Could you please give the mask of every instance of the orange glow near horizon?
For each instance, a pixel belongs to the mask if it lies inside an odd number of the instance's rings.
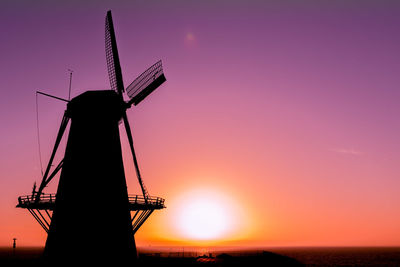
[[[254,235],[254,231],[258,228],[257,219],[253,210],[245,199],[246,195],[237,191],[232,184],[228,184],[220,183],[226,179],[217,178],[220,174],[214,176],[205,174],[197,176],[188,174],[187,177],[192,177],[193,183],[189,180],[185,183],[174,186],[175,179],[170,177],[171,182],[166,190],[167,194],[160,193],[156,193],[166,198],[166,209],[154,212],[136,235],[136,239],[138,246],[156,245],[167,246],[201,246],[240,245],[251,236]],[[157,186],[152,186],[153,192],[157,192]],[[179,176],[174,178],[181,180]],[[209,177],[202,179],[197,177]]]

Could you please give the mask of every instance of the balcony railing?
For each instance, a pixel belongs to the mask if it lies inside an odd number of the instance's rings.
[[[53,210],[55,204],[56,198],[56,194],[41,194],[41,195],[38,201],[36,200],[37,196],[36,194],[32,195],[20,196],[18,199],[18,203],[17,207],[21,208],[34,209],[44,209]],[[141,195],[128,195],[129,204],[130,210],[144,210],[161,209],[165,208],[164,203],[165,199],[158,197],[153,197],[151,196],[146,199]]]

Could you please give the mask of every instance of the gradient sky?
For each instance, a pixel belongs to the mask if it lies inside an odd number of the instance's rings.
[[[21,1],[1,0],[0,5],[0,23],[2,27],[0,47],[0,126],[0,246],[11,246],[13,237],[17,237],[20,245],[44,246],[46,235],[27,211],[15,208],[18,196],[30,193],[34,181],[41,181],[36,125],[35,91],[39,90],[64,98],[68,97],[68,68],[74,69],[72,97],[85,91],[109,88],[104,49],[104,20],[107,9],[112,10],[125,86],[159,58],[163,60],[167,82],[138,106],[128,111],[143,177],[150,194],[166,197],[167,209],[154,213],[136,235],[138,245],[212,244],[258,246],[400,245],[400,108],[398,104],[400,100],[400,4],[396,1],[117,1]],[[178,221],[185,212],[185,204],[196,196],[209,196],[227,209],[232,223],[224,236],[215,240],[197,241],[184,235]],[[43,166],[47,162],[65,107],[64,103],[41,96],[39,100],[40,135]],[[139,193],[124,134],[122,134],[129,193]],[[56,182],[46,192],[55,192]]]

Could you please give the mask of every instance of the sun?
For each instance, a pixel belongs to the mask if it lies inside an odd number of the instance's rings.
[[[218,240],[228,236],[234,227],[235,223],[234,217],[228,200],[224,196],[217,192],[203,191],[193,191],[180,198],[179,207],[176,214],[175,226],[182,237],[192,240]]]
[[[198,239],[203,240],[215,239],[220,237],[224,235],[226,231],[229,227],[229,216],[222,206],[218,202],[208,199],[203,199],[199,198],[193,200],[185,205],[180,217],[178,220],[183,234],[190,238]]]

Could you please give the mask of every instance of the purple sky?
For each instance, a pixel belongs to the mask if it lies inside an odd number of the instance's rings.
[[[1,125],[0,154],[0,230],[0,245],[5,244],[15,235],[22,235],[23,227],[14,221],[26,220],[26,226],[35,224],[26,214],[13,208],[17,195],[30,193],[33,181],[40,181],[35,105],[35,91],[39,90],[64,98],[68,96],[68,68],[74,69],[72,97],[85,91],[109,88],[104,49],[104,20],[107,9],[112,9],[124,81],[126,86],[139,74],[159,59],[163,60],[167,83],[129,113],[138,152],[148,186],[158,193],[168,197],[174,184],[187,184],[190,175],[217,173],[235,174],[218,177],[221,184],[228,184],[247,197],[248,205],[254,206],[256,202],[277,203],[279,207],[254,216],[254,222],[271,218],[271,233],[288,233],[281,239],[263,231],[249,238],[268,244],[355,244],[400,245],[400,216],[397,209],[400,204],[400,107],[400,74],[400,3],[392,1],[14,1],[3,0],[0,4],[0,24],[2,28],[0,47],[0,121]],[[43,162],[47,161],[65,104],[39,97],[40,125]],[[304,236],[285,229],[303,210],[305,215],[301,225]],[[334,236],[313,234],[307,225],[323,224]],[[42,244],[43,235],[26,236],[26,244]],[[340,235],[339,232],[352,233],[358,226],[362,229],[353,235]],[[349,226],[343,227],[342,223],[350,219]],[[348,218],[356,212],[359,216]]]

